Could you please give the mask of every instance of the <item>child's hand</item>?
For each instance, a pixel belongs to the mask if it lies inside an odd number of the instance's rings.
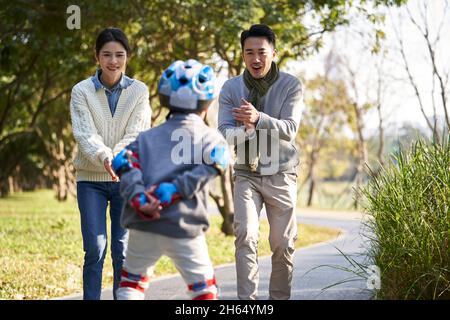
[[[140,211],[146,216],[149,218],[146,220],[152,220],[159,219],[160,217],[160,211],[162,210],[162,206],[160,201],[155,197],[152,194],[153,190],[154,192],[155,187],[151,187],[151,188],[143,193],[145,194],[147,201],[147,203],[140,207]]]
[[[151,188],[143,192],[139,193],[130,201],[130,205],[135,209],[137,214],[144,220],[154,220],[160,218],[160,210],[162,210],[162,206],[160,202],[152,193],[155,188]]]
[[[163,182],[156,186],[156,191],[154,188],[154,194],[159,201],[160,201],[163,206],[167,206],[180,199],[180,195],[177,188],[175,184],[171,183]]]

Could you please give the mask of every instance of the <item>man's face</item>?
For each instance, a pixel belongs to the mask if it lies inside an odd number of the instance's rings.
[[[243,57],[247,70],[249,71],[253,78],[258,79],[263,78],[269,71],[271,67],[271,64],[277,52],[269,42],[267,38],[263,37],[250,37],[245,40],[244,44],[243,53]]]

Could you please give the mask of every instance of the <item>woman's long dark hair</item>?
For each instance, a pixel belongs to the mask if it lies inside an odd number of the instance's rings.
[[[114,41],[121,43],[122,45],[125,49],[127,53],[128,56],[130,52],[130,47],[128,41],[128,40],[125,34],[121,29],[117,28],[107,28],[103,30],[102,30],[97,37],[96,42],[95,48],[96,54],[98,57],[100,51],[105,44],[109,42]]]

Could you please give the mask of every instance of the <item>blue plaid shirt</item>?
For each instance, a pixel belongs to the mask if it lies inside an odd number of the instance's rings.
[[[91,79],[94,84],[96,92],[97,91],[102,88],[104,89],[108,100],[109,107],[113,116],[115,112],[117,105],[119,99],[122,91],[122,89],[126,89],[127,87],[131,85],[134,80],[123,74],[119,82],[112,88],[108,88],[102,84],[100,78],[102,70],[98,69],[95,74]]]

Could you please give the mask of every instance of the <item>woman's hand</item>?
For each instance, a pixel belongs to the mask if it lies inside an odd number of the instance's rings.
[[[104,161],[104,166],[107,172],[111,175],[113,182],[117,182],[119,179],[119,177],[117,176],[112,168],[112,163],[111,159],[107,158]]]

